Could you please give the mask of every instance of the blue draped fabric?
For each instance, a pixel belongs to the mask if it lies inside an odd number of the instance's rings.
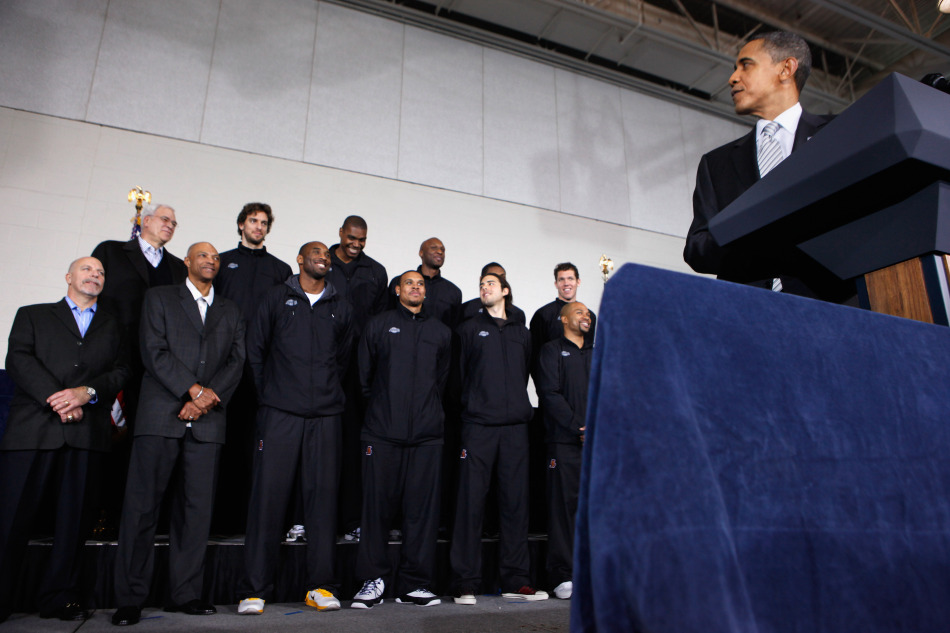
[[[950,329],[713,280],[627,264],[608,283],[601,306],[591,386],[576,538],[572,631],[809,633],[950,631]]]

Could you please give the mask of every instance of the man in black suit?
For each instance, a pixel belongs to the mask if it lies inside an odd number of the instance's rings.
[[[766,251],[760,248],[718,245],[708,229],[709,221],[760,179],[770,169],[813,136],[834,117],[817,115],[803,111],[798,98],[811,70],[811,55],[807,44],[797,35],[785,32],[763,34],[746,44],[737,55],[736,68],[729,80],[736,113],[759,117],[755,130],[704,155],[700,161],[693,199],[694,218],[686,239],[684,259],[697,272],[715,274],[721,279],[790,293],[842,302],[854,293],[853,285],[842,281],[799,252]]]
[[[145,366],[116,557],[115,592],[119,608],[111,618],[114,625],[136,624],[149,591],[154,565],[154,537],[162,500],[174,470],[178,470],[170,523],[169,576],[172,604],[165,609],[196,615],[215,614],[215,607],[202,599],[204,557],[208,538],[221,447],[225,439],[225,407],[240,379],[245,358],[244,319],[238,306],[224,297],[215,296],[212,282],[220,267],[219,254],[209,242],[191,245],[184,262],[189,273],[184,285],[156,287],[146,292],[140,336],[143,362]]]
[[[96,303],[104,281],[104,268],[96,258],[88,257],[73,261],[66,276],[67,296],[57,303],[24,306],[16,314],[9,339],[6,367],[16,386],[0,451],[0,623],[9,616],[13,591],[33,518],[48,486],[57,488],[55,535],[49,563],[37,596],[41,617],[83,621],[89,616],[79,603],[80,555],[88,522],[84,520],[87,482],[96,462],[110,447],[110,410],[113,399],[129,376],[127,348],[117,319]]]
[[[129,429],[134,427],[140,384],[144,372],[139,347],[139,326],[145,292],[150,288],[163,285],[184,283],[187,273],[183,262],[164,248],[174,235],[177,225],[175,211],[168,205],[151,203],[142,208],[141,235],[128,241],[104,241],[94,248],[92,256],[100,260],[107,274],[99,302],[117,316],[120,324],[127,332],[130,348],[131,375],[123,391],[124,410]],[[106,535],[111,538],[119,519],[129,457],[131,436],[123,429],[112,452],[107,458],[106,475],[100,504],[106,513],[109,531]]]

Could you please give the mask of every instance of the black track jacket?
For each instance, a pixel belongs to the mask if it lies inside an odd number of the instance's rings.
[[[416,315],[399,304],[395,309],[387,311],[374,317],[367,323],[359,345],[359,370],[361,383],[368,405],[361,434],[361,440],[403,445],[424,445],[441,444],[444,432],[444,414],[441,401],[450,365],[451,353],[451,330],[435,318],[427,317],[425,310]]]
[[[293,275],[284,283],[273,287],[262,299],[254,321],[248,329],[247,342],[247,357],[253,372],[261,406],[267,406],[301,417],[318,417],[342,414],[345,399],[341,383],[348,364],[353,335],[352,309],[349,303],[338,294],[330,282],[326,282],[324,295],[311,307],[299,281],[299,275]]]
[[[467,321],[458,328],[461,353],[460,363],[462,392],[462,422],[496,426],[526,423],[533,417],[533,410],[527,394],[528,370],[531,348],[530,334],[525,326],[509,319],[501,328],[486,311]]]
[[[545,442],[550,443],[580,444],[581,428],[586,426],[586,412],[590,371],[593,348],[587,339],[582,348],[562,336],[545,344],[541,349],[535,379],[545,426]]]

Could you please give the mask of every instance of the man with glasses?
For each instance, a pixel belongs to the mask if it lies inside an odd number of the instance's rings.
[[[127,429],[133,429],[141,381],[144,371],[139,344],[140,317],[146,291],[153,287],[184,283],[187,273],[184,262],[164,248],[172,238],[177,228],[175,209],[165,204],[151,203],[142,207],[141,234],[127,241],[105,241],[96,246],[92,255],[101,262],[106,274],[99,300],[101,305],[116,315],[129,340],[131,375],[122,394]],[[121,510],[130,450],[130,433],[120,433],[108,459],[101,504],[106,516],[104,537],[114,538]]]

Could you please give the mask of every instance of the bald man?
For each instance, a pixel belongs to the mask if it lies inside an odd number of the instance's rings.
[[[586,411],[589,379],[593,349],[588,335],[593,325],[593,315],[586,306],[578,301],[564,304],[560,313],[562,335],[544,345],[539,356],[536,374],[536,386],[543,413],[547,451],[548,540],[547,575],[557,598],[568,599],[572,596],[573,551],[575,515],[577,510],[582,450],[586,425]]]
[[[215,295],[212,283],[220,267],[220,255],[211,243],[193,243],[184,261],[188,273],[184,284],[157,287],[146,292],[139,340],[145,372],[143,377],[118,542],[115,571],[115,597],[119,608],[112,617],[113,625],[136,625],[149,592],[154,566],[154,539],[162,499],[176,470],[180,483],[175,489],[170,523],[169,576],[171,602],[165,609],[193,615],[215,614],[215,607],[202,597],[204,558],[209,531],[220,452],[225,439],[226,406],[241,377],[245,356],[245,324],[240,308],[231,300]]]
[[[46,490],[51,487],[57,490],[55,536],[50,558],[37,597],[41,617],[83,621],[89,614],[80,604],[79,563],[87,525],[84,519],[88,478],[95,464],[111,448],[110,404],[129,376],[128,351],[118,319],[96,303],[106,276],[101,262],[91,256],[73,261],[65,277],[67,288],[66,297],[57,303],[24,306],[17,311],[10,334],[5,367],[16,386],[0,448],[0,623],[9,616],[15,583],[33,519]]]
[[[430,316],[440,320],[452,330],[459,324],[461,317],[462,294],[458,286],[441,276],[441,268],[445,262],[446,252],[445,246],[439,238],[433,237],[426,240],[420,245],[419,256],[422,264],[415,270],[424,276],[427,290],[426,309]],[[396,288],[399,283],[399,277],[395,277],[390,283],[389,289],[390,299],[390,309],[396,308],[399,302],[396,293]]]
[[[300,478],[303,497],[304,526],[307,534],[307,604],[321,611],[340,609],[339,586],[335,573],[336,518],[344,402],[343,381],[352,347],[353,317],[351,306],[326,278],[331,265],[330,251],[323,242],[310,242],[301,246],[297,258],[299,272],[266,293],[248,332],[248,356],[259,398],[251,492],[245,542],[246,580],[237,612],[247,615],[261,614],[272,593],[283,522],[296,477]]]

